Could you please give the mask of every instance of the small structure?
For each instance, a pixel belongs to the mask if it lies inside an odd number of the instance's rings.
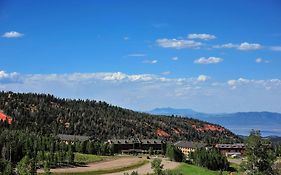
[[[67,144],[72,144],[77,141],[82,142],[89,140],[90,140],[90,137],[86,136],[76,135],[70,135],[62,134],[58,134],[57,136],[59,139]]]
[[[113,146],[114,153],[149,153],[149,149],[150,150],[157,153],[163,153],[166,147],[166,143],[164,141],[157,139],[142,139],[144,140],[136,139],[112,139],[105,142]]]
[[[223,154],[227,156],[237,157],[242,156],[244,155],[245,149],[245,145],[241,143],[237,143],[235,144],[216,144],[215,147]]]
[[[184,141],[179,141],[174,144],[174,145],[181,150],[183,154],[184,154],[187,158],[190,152],[194,152],[197,149],[206,147],[206,144],[198,142]]]

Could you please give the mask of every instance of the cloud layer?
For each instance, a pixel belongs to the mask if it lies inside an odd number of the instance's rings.
[[[50,93],[60,97],[103,100],[113,104],[133,109],[144,110],[148,110],[157,107],[169,106],[174,107],[189,107],[200,111],[213,112],[231,112],[240,111],[259,110],[280,111],[281,97],[281,79],[258,80],[241,78],[224,81],[217,81],[209,76],[204,74],[194,77],[186,77],[170,78],[164,77],[171,72],[164,72],[160,75],[150,74],[127,74],[120,72],[77,73],[61,74],[30,74],[8,73],[4,71],[0,71],[0,90],[22,92]]]

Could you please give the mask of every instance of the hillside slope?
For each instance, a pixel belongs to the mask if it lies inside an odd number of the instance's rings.
[[[162,138],[170,140],[182,139],[213,142],[230,142],[239,140],[237,136],[232,133],[228,130],[220,126],[189,118],[172,117],[151,115],[146,113],[142,113],[110,105],[104,102],[90,101],[64,99],[56,98],[52,95],[36,94],[27,94],[7,92],[0,92],[0,109],[7,115],[13,117],[11,128],[28,130],[38,132],[45,134],[56,133],[74,134],[81,135],[87,135],[97,140],[104,140],[112,138],[128,138],[132,137],[145,138]]]
[[[163,108],[157,108],[149,112],[149,113],[157,115],[175,115],[186,116],[218,124],[226,127],[230,129],[237,134],[244,135],[248,135],[251,129],[257,129],[261,130],[262,134],[265,136],[274,135],[281,136],[281,114],[272,112],[244,112],[230,113],[214,114],[210,114],[198,112],[194,111],[190,109],[185,109]]]

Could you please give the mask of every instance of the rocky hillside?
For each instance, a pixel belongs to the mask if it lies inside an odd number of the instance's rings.
[[[6,115],[12,117],[12,123],[6,127],[13,129],[21,129],[33,131],[45,134],[55,134],[62,133],[66,134],[87,135],[97,140],[104,140],[112,138],[128,138],[132,137],[145,138],[161,138],[171,140],[185,139],[189,140],[211,142],[234,142],[239,141],[239,138],[227,129],[217,125],[190,118],[185,118],[170,116],[151,115],[146,113],[142,113],[110,105],[104,102],[89,100],[74,100],[57,98],[51,95],[41,94],[29,94],[6,92],[0,92],[0,110]]]

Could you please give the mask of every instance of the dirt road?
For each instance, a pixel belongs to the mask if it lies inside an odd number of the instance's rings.
[[[140,174],[154,173],[153,172],[153,170],[151,168],[151,164],[149,163],[147,164],[146,164],[138,168],[131,170],[120,172],[108,174],[106,175],[124,175],[125,172],[129,173],[129,174],[134,171],[136,171]],[[169,161],[165,159],[163,159],[162,162],[163,166],[164,164],[164,169],[172,169],[176,168],[179,164],[180,163],[176,162]]]
[[[100,162],[87,164],[86,166],[82,167],[73,167],[61,168],[51,169],[51,172],[60,173],[66,173],[83,172],[101,170],[108,169],[112,169],[129,166],[137,163],[144,160],[144,159],[136,157],[121,157],[116,159],[110,160],[108,160]],[[41,169],[40,169],[36,172],[41,173],[44,171]]]
[[[121,157],[116,159],[110,160],[108,160],[100,162],[88,164],[86,166],[82,167],[63,168],[51,169],[51,172],[56,173],[67,173],[84,172],[101,170],[110,169],[114,169],[124,167],[128,167],[128,166],[136,164],[144,160],[145,160],[145,158],[131,157]],[[130,173],[134,171],[138,171],[139,174],[143,174],[152,173],[151,165],[152,164],[148,163],[138,168],[136,168],[131,170],[107,174],[110,175],[122,175],[126,172]],[[171,169],[175,168],[180,164],[176,162],[172,162],[165,159],[164,160],[163,158],[162,163],[164,165],[164,169]],[[40,173],[43,173],[43,169],[41,169],[36,172]],[[152,161],[152,159],[149,160]]]

